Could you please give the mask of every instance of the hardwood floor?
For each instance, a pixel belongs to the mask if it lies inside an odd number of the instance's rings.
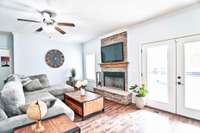
[[[80,117],[76,116],[75,121],[81,128],[81,132],[84,133],[200,133],[200,121],[195,120],[176,115],[162,111],[150,108],[146,108],[142,110],[138,110],[134,105],[130,105],[126,106],[122,105],[109,101],[105,100],[105,112],[103,113],[98,114],[89,118],[84,121],[80,121]]]

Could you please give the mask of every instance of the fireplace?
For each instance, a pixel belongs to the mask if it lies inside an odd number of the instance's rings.
[[[125,92],[125,72],[103,72],[104,77],[103,75],[104,86],[109,87],[110,87],[120,90],[124,90]]]

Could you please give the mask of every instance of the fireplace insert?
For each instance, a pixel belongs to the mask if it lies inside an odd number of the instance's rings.
[[[104,86],[109,87],[115,88],[120,90],[124,90],[125,92],[125,72],[103,72]]]

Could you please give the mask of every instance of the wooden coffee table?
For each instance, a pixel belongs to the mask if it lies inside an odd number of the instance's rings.
[[[88,117],[97,113],[104,111],[104,100],[103,96],[87,91],[86,92],[85,96],[81,96],[81,92],[80,91],[77,91],[73,92],[65,93],[64,98],[65,103],[71,108],[79,115],[81,116],[82,120],[83,120]]]
[[[64,114],[62,114],[57,116],[56,116],[52,118],[47,119],[42,121],[42,125],[45,127],[45,131],[41,133],[79,133],[81,132],[79,127]],[[34,133],[33,129],[35,125],[35,124],[31,123],[33,124],[29,124],[24,126],[18,127],[14,129],[14,133]]]

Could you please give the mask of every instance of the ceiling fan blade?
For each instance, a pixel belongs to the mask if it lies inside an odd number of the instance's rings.
[[[40,32],[44,29],[41,27],[37,29],[36,32]]]
[[[55,26],[55,29],[62,34],[66,34],[66,32],[59,28],[60,27]]]
[[[41,23],[41,21],[33,20],[26,19],[22,19],[19,18],[16,20],[21,21],[30,22]]]
[[[68,26],[75,27],[75,24],[73,23],[68,23],[62,22],[58,22],[57,25],[64,26]]]

